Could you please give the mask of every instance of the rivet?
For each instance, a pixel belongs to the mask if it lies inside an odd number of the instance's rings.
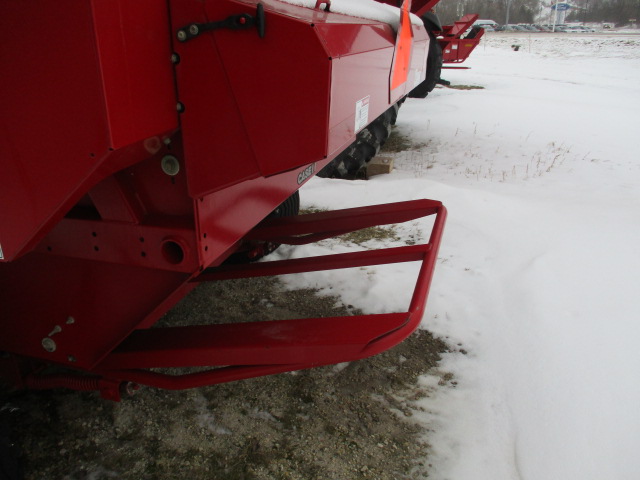
[[[179,41],[183,42],[187,40],[187,35],[185,31],[183,30],[179,30],[177,33],[177,37]]]
[[[172,53],[171,58],[171,62],[174,64],[179,64],[180,62],[180,56],[176,53]]]
[[[189,33],[193,35],[198,35],[199,31],[199,29],[197,25],[195,24],[193,24],[189,26]]]
[[[185,108],[183,103],[182,102],[178,102],[176,106],[178,112],[184,112]]]

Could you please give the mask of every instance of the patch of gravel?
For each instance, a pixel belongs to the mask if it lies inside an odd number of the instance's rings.
[[[413,402],[430,394],[416,382],[419,376],[428,373],[439,375],[441,384],[453,384],[450,376],[435,369],[441,353],[447,351],[445,343],[420,330],[398,346],[375,357],[355,362],[177,392],[146,388],[117,404],[102,399],[94,393],[64,391],[11,393],[0,392],[0,405],[9,404],[20,409],[14,415],[14,439],[21,452],[27,479],[99,480],[108,479],[353,480],[363,479],[390,480],[427,478],[429,445],[424,441],[426,431],[414,419]],[[287,290],[273,277],[201,284],[159,321],[159,325],[180,325],[206,323],[318,317],[360,314],[357,309],[340,303],[339,299],[316,295],[315,290]],[[391,235],[387,230],[370,232],[372,237]]]

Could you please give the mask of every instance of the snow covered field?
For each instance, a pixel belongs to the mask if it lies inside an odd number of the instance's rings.
[[[454,374],[453,384],[440,388],[430,376],[423,379],[424,386],[435,389],[433,395],[422,402],[419,416],[432,446],[433,479],[472,480],[634,480],[640,478],[640,206],[640,36],[583,36],[551,35],[512,36],[488,34],[466,65],[472,70],[445,70],[442,76],[456,85],[481,86],[474,90],[437,89],[425,100],[408,100],[401,109],[396,131],[410,139],[413,149],[396,154],[396,171],[364,181],[343,181],[314,178],[301,192],[304,207],[339,208],[421,198],[441,199],[450,212],[423,326],[447,340],[454,350],[443,359],[441,369]],[[371,313],[405,308],[416,269],[411,265],[372,268],[363,276],[360,270],[289,277],[291,283],[311,285],[343,296],[344,301]],[[327,249],[350,248],[336,241],[282,252],[287,255],[319,254]],[[415,222],[397,229],[402,243],[412,235],[428,235],[429,226]]]

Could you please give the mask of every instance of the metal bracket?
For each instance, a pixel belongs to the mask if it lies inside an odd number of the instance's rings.
[[[196,37],[205,32],[220,29],[242,30],[257,27],[260,38],[264,38],[265,32],[265,23],[264,8],[262,4],[258,4],[255,17],[245,13],[237,15],[230,16],[224,20],[220,21],[204,23],[193,23],[178,29],[176,36],[180,42],[186,42]]]

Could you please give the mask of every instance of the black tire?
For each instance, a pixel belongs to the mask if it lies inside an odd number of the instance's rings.
[[[251,242],[247,241],[241,245],[239,249],[225,260],[222,264],[244,264],[256,261],[273,252],[280,246],[280,244],[271,242]],[[299,215],[300,201],[299,191],[296,191],[268,215],[266,219],[278,218]]]
[[[385,143],[390,134],[390,129],[391,125],[389,121],[388,122],[384,116],[381,116],[374,122],[369,126],[369,130],[370,130],[379,146],[382,147]]]
[[[383,115],[390,125],[395,125],[396,123],[397,117],[399,110],[400,107],[404,100],[403,98],[403,100],[395,104],[386,111]]]
[[[268,215],[267,218],[278,218],[283,217],[294,216],[299,214],[300,204],[300,200],[299,191],[296,191],[281,204]]]
[[[408,96],[411,98],[424,98],[433,90],[440,79],[443,62],[442,48],[435,36],[432,32],[428,32],[430,40],[426,66],[426,75],[425,80],[411,91]]]
[[[365,176],[363,173],[366,168],[367,163],[379,152],[380,148],[386,141],[390,134],[391,125],[395,123],[399,106],[394,105],[356,135],[356,141],[352,144],[335,158],[317,174],[319,177],[330,178],[348,179],[361,178]]]
[[[482,27],[474,26],[464,38],[468,39],[472,39],[476,37],[481,30],[483,30],[483,28]]]

